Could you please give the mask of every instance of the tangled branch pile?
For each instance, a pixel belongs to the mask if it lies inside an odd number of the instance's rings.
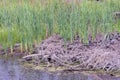
[[[72,43],[68,42],[64,42],[64,40],[58,35],[54,35],[45,40],[35,48],[35,54],[28,55],[23,57],[23,59],[27,60],[32,59],[34,59],[37,64],[44,63],[48,64],[48,66],[63,66],[71,69],[101,69],[109,71],[118,70],[120,69],[120,34],[118,33],[109,33],[111,34],[107,34],[102,40],[98,39],[97,41],[94,41],[87,45],[85,45],[81,43],[79,38],[74,40]]]

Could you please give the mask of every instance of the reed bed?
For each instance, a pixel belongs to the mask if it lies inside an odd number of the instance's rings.
[[[79,35],[83,41],[84,43],[88,43],[88,37],[89,35],[93,36],[93,39],[96,35],[97,34],[102,33],[106,33],[114,31],[120,31],[120,23],[116,22],[114,18],[113,12],[115,12],[120,11],[120,1],[118,0],[101,0],[103,1],[83,0],[74,1],[66,0],[40,0],[10,0],[12,1],[6,0],[1,0],[0,3],[0,45],[4,46],[3,47],[3,48],[12,47],[14,44],[19,43],[21,44],[21,47],[28,49],[28,48],[32,48],[32,45],[38,43],[42,40],[54,34],[60,34],[65,40],[69,40],[73,42],[75,35]]]

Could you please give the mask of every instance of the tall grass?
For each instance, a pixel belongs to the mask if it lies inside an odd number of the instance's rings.
[[[73,41],[74,38],[73,38],[76,34],[80,35],[84,42],[85,43],[89,42],[88,41],[88,35],[93,35],[91,36],[95,37],[97,33],[102,32],[100,33],[105,33],[110,32],[115,30],[120,31],[120,25],[115,23],[113,12],[118,11],[120,11],[120,1],[118,0],[107,0],[99,2],[93,1],[84,0],[84,1],[78,3],[65,1],[65,0],[18,0],[12,0],[11,2],[8,0],[4,0],[0,1],[0,45],[4,46],[5,47],[13,46],[16,43],[21,43],[27,49],[28,47],[32,47],[32,44],[37,43],[49,36],[50,36],[55,33],[57,33],[61,35],[67,40]]]

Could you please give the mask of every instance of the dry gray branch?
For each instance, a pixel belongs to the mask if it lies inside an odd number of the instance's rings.
[[[28,55],[23,57],[23,59],[28,60],[32,58],[38,58],[35,60],[39,62],[39,60],[48,64],[51,64],[51,66],[57,65],[55,66],[64,66],[68,68],[69,69],[75,69],[73,70],[80,69],[102,69],[108,71],[116,70],[120,70],[120,39],[120,35],[117,33],[109,33],[107,37],[102,40],[101,44],[96,44],[91,46],[92,45],[87,45],[81,44],[78,40],[73,42],[74,43],[65,43],[63,39],[58,35],[54,35],[49,38],[45,40],[35,48],[36,52],[36,54],[34,54]],[[109,44],[109,46],[107,47],[105,46]],[[112,34],[112,38],[111,36]],[[94,44],[94,42],[92,43]],[[103,45],[104,44],[106,45]]]

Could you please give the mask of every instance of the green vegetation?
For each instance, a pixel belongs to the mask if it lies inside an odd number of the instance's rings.
[[[106,0],[99,2],[95,1],[85,0],[81,2],[73,3],[71,1],[71,3],[64,0],[1,0],[0,3],[0,45],[1,45],[6,48],[7,47],[11,47],[16,43],[21,43],[22,45],[22,47],[26,47],[27,50],[27,48],[32,46],[32,44],[37,43],[49,36],[50,36],[55,33],[57,33],[63,36],[66,40],[70,40],[72,41],[74,36],[77,34],[79,34],[81,36],[85,43],[87,42],[88,34],[91,34],[94,38],[96,34],[100,32],[105,33],[113,31],[119,31],[120,29],[120,24],[115,22],[113,12],[120,11],[120,1],[118,0]]]

